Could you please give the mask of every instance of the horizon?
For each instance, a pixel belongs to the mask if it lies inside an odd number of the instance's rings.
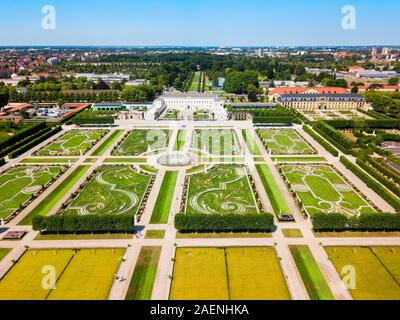
[[[290,0],[284,0],[278,3],[269,0],[227,1],[195,0],[188,3],[182,0],[149,0],[145,2],[121,0],[88,0],[83,3],[77,0],[64,1],[58,0],[47,1],[39,0],[3,0],[0,6],[3,12],[17,12],[17,15],[7,14],[0,22],[0,28],[8,31],[0,35],[1,47],[53,47],[57,46],[64,47],[322,47],[399,46],[387,43],[400,43],[400,38],[396,39],[400,30],[400,21],[395,17],[400,8],[400,3],[393,0],[383,0],[378,3],[371,0],[354,0],[350,2],[342,0],[331,1],[319,0],[306,0],[294,3]],[[50,11],[46,10],[46,5],[54,6],[55,12],[54,29],[44,29],[42,23]],[[346,10],[342,11],[348,4],[354,8],[354,26],[347,29],[343,27],[343,20],[347,21]],[[384,8],[388,6],[393,8],[389,11]]]

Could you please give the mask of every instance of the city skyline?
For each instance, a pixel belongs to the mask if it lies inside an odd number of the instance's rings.
[[[79,2],[75,0],[67,1],[18,0],[14,1],[4,0],[1,5],[4,12],[16,12],[16,15],[7,15],[0,22],[0,28],[10,31],[0,34],[0,45],[5,46],[165,46],[349,46],[394,46],[400,43],[396,30],[400,30],[400,23],[396,17],[400,4],[390,0],[384,0],[378,3],[371,1],[333,1],[309,0],[296,3],[288,0],[279,2],[252,0],[247,1],[245,5],[240,0],[230,1],[193,1],[189,3],[179,0],[151,0],[144,2],[119,0],[115,1],[105,0]],[[55,30],[47,30],[42,27],[42,21],[46,14],[42,14],[42,8],[47,5],[52,5],[56,10]],[[342,8],[350,4],[355,10],[355,29],[343,29],[342,22],[347,13],[342,13]],[[385,8],[390,5],[391,11],[385,13]]]

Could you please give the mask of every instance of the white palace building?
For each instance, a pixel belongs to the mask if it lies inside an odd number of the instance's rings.
[[[145,120],[155,120],[164,112],[170,110],[174,110],[180,113],[185,118],[189,119],[193,117],[193,114],[199,111],[207,111],[214,120],[223,121],[228,120],[228,114],[225,108],[225,100],[221,99],[219,96],[210,94],[189,92],[190,93],[172,92],[163,95],[154,101],[152,108],[145,113]]]

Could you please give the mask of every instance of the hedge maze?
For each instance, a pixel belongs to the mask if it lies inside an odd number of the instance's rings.
[[[299,203],[305,211],[308,216],[312,216],[318,212],[335,213],[340,213],[349,216],[357,216],[362,213],[375,211],[353,188],[350,184],[345,181],[331,166],[325,165],[282,165],[279,170],[286,180],[292,193],[296,196]]]
[[[37,156],[79,156],[84,154],[104,136],[108,132],[105,130],[73,130],[68,132],[61,137],[44,148],[36,153]]]
[[[14,215],[24,208],[46,188],[64,169],[62,166],[18,166],[7,171],[0,175],[0,219],[7,219]]]

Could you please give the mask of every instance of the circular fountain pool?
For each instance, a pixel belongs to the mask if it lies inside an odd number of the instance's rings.
[[[191,164],[192,160],[192,159],[189,153],[181,152],[172,152],[164,154],[157,159],[157,161],[160,165],[167,166],[171,166],[175,167],[180,166],[187,166]]]

